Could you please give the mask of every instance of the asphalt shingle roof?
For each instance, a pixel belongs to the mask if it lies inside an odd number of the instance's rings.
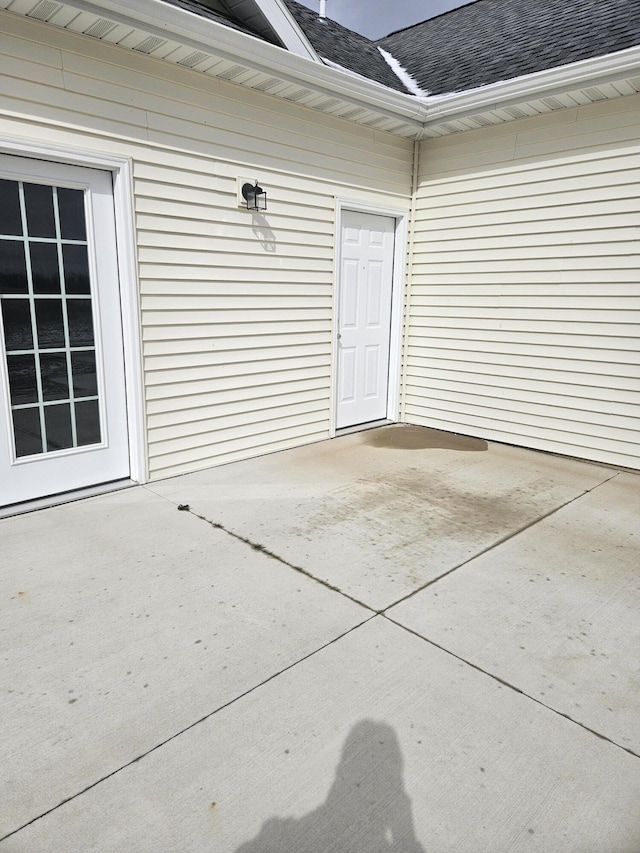
[[[640,5],[638,0],[478,0],[417,25],[391,34],[375,43],[393,55],[424,89],[433,94],[460,91],[619,51],[640,44]]]
[[[408,92],[404,85],[387,64],[374,42],[344,27],[328,18],[320,19],[317,14],[294,0],[284,0],[287,6],[317,53],[322,57],[347,69],[398,91]]]

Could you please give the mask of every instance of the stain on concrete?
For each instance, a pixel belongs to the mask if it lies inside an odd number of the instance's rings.
[[[488,443],[484,440],[419,426],[391,426],[369,431],[363,434],[363,443],[371,447],[393,449],[409,450],[440,449],[464,452],[474,451],[476,452],[488,450]]]

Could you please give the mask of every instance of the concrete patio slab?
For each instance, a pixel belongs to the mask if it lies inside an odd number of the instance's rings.
[[[2,583],[0,633],[0,718],[2,722],[0,834],[10,832],[45,812],[304,657],[370,616],[368,611],[261,553],[142,488],[135,488],[1,521]],[[85,850],[79,841],[74,848],[49,844],[48,851]]]
[[[622,473],[532,527],[390,610],[389,617],[468,661],[518,687],[531,696],[640,755],[640,479],[639,475]]]
[[[129,851],[144,853],[368,853],[385,850],[412,853],[635,853],[640,847],[640,760],[378,616],[0,844],[0,853],[77,853]]]
[[[418,427],[394,426],[342,437],[289,451],[150,484],[149,488],[177,503],[186,503],[208,519],[263,546],[374,609],[384,610],[418,588],[614,475],[604,467]]]

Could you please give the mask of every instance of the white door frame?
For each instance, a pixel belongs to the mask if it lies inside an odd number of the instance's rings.
[[[409,209],[380,206],[347,199],[337,199],[335,220],[336,224],[334,262],[333,295],[332,347],[330,436],[335,437],[337,430],[336,424],[337,412],[338,331],[339,296],[341,283],[342,257],[342,228],[344,211],[385,216],[395,219],[394,261],[393,270],[388,386],[386,418],[395,422],[399,418],[403,314],[407,229]]]
[[[142,378],[141,326],[133,209],[132,163],[130,158],[89,152],[65,146],[51,145],[37,141],[2,137],[0,141],[0,153],[26,157],[111,172],[113,179],[113,196],[116,228],[118,273],[120,281],[120,300],[123,334],[130,464],[130,480],[144,484],[148,479],[144,413],[144,400]]]

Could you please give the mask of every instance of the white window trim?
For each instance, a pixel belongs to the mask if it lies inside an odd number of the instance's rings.
[[[130,479],[138,483],[146,483],[148,479],[142,376],[142,356],[141,325],[133,208],[132,162],[130,158],[82,151],[71,147],[45,144],[37,141],[2,137],[0,141],[0,152],[112,172],[117,244],[117,259],[120,282],[120,293],[123,333],[130,463]]]
[[[338,302],[342,262],[342,220],[344,211],[350,211],[392,217],[395,221],[394,265],[392,287],[391,324],[387,405],[387,420],[398,422],[400,415],[401,364],[403,328],[403,315],[405,284],[406,244],[407,240],[409,209],[374,205],[349,199],[337,198],[336,203],[335,223],[336,223],[333,284],[331,388],[330,437],[335,437],[337,430],[336,424],[337,412],[337,368]]]

